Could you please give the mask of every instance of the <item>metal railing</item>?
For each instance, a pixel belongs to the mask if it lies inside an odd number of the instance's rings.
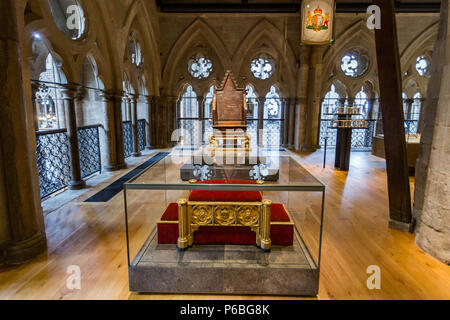
[[[138,121],[138,149],[139,151],[143,151],[145,149],[146,145],[146,121],[145,119],[141,119],[139,120]]]
[[[100,148],[99,129],[100,125],[95,125],[93,126],[88,126],[82,127],[78,129],[79,153],[80,157],[81,173],[82,178],[85,178],[96,173],[101,171],[101,153]]]
[[[131,121],[127,121],[123,122],[123,133],[124,153],[124,157],[126,158],[130,157],[133,153],[133,126]]]
[[[352,148],[372,148],[373,138],[375,134],[375,129],[377,124],[377,120],[370,119],[372,120],[367,120],[367,129],[356,129],[352,130],[352,143],[351,141]],[[337,129],[330,129],[332,119],[322,119],[320,123],[320,130],[319,145],[324,147],[326,136],[328,139],[327,146],[336,146],[337,136]]]
[[[71,170],[69,142],[66,129],[58,129],[56,130],[40,131],[36,132],[36,139],[37,147],[36,151],[40,190],[40,195],[41,199],[45,198],[67,187],[69,183]],[[100,125],[78,127],[79,150],[81,171],[82,179],[101,171],[101,161],[99,135],[99,129]]]

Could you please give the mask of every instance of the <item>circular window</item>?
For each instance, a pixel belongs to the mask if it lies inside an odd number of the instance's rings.
[[[359,51],[355,50],[344,55],[341,60],[341,69],[346,76],[353,77],[358,77],[362,75],[367,71],[368,67],[368,56],[362,55]]]
[[[211,73],[213,69],[213,64],[211,60],[199,54],[188,61],[188,70],[192,77],[199,79],[203,79],[208,78]]]
[[[430,61],[424,56],[419,56],[416,61],[416,69],[420,76],[429,76],[430,72]]]
[[[86,26],[86,21],[83,10],[81,6],[77,0],[47,0],[48,5],[53,18],[55,23],[60,30],[69,38],[73,40],[76,40],[81,38],[85,32]]]
[[[251,71],[256,78],[263,80],[269,79],[273,74],[275,71],[275,61],[270,57],[266,55],[260,55],[260,56],[252,60],[251,65]]]

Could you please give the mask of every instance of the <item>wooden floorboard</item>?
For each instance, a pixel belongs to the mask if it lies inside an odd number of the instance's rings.
[[[332,150],[329,151],[327,168],[322,168],[322,151],[310,154],[294,154],[293,157],[309,170],[327,186],[321,275],[318,299],[450,299],[450,267],[431,257],[414,244],[414,235],[394,230],[388,228],[388,206],[385,165],[384,160],[363,152],[352,153],[350,173],[334,171]],[[122,193],[107,203],[82,203],[108,184],[104,183],[48,215],[45,220],[49,247],[48,252],[32,262],[16,267],[0,270],[0,299],[186,299],[190,300],[205,299],[287,299],[283,297],[189,295],[146,295],[129,293],[128,286],[123,197]],[[132,205],[139,209],[130,217],[136,239],[145,239],[149,231],[145,205],[141,208],[138,197]],[[70,265],[79,265],[82,273],[81,290],[70,290],[65,286],[69,275],[65,272]],[[369,265],[378,265],[381,269],[381,290],[370,290],[366,287],[367,275],[366,270]],[[112,181],[127,171],[120,171]]]

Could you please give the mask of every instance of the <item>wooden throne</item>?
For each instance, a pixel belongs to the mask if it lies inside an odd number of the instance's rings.
[[[212,136],[210,142],[210,147],[213,149],[221,148],[222,149],[240,149],[249,150],[250,139],[247,133],[247,116],[246,93],[245,88],[239,88],[230,70],[228,70],[219,88],[217,88],[215,79],[213,84],[214,89],[213,104],[213,128],[215,132]]]

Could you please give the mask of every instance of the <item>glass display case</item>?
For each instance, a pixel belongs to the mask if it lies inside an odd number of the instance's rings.
[[[146,293],[194,293],[314,296],[318,293],[325,194],[325,186],[285,152],[267,153],[252,162],[252,157],[246,159],[243,164],[206,165],[204,161],[197,162],[192,154],[187,155],[179,149],[175,149],[170,154],[129,181],[124,186],[126,234],[130,291]],[[182,168],[188,165],[194,168],[195,177],[187,181],[182,179]]]

